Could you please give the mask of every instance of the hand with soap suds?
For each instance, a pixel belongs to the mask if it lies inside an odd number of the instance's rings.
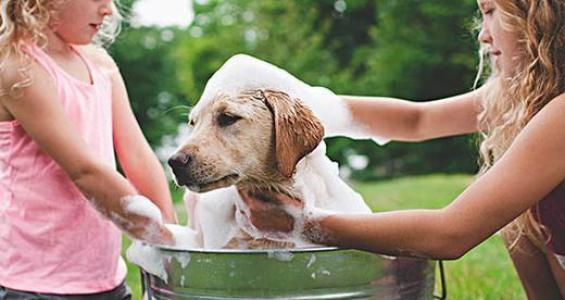
[[[288,196],[280,193],[261,191],[263,192],[252,192],[241,189],[238,189],[239,194],[248,207],[247,217],[254,228],[256,232],[256,236],[263,236],[267,238],[271,235],[283,234],[297,238],[308,240],[312,242],[323,244],[328,241],[323,233],[317,224],[322,219],[335,213],[310,206],[305,206],[303,201]]]
[[[324,124],[326,137],[345,136],[355,139],[370,139],[380,145],[386,144],[389,139],[373,135],[368,127],[356,121],[353,116],[350,108],[344,99],[338,96],[328,88],[319,86],[314,86],[309,89],[311,97],[304,100],[314,112],[321,116],[327,116],[327,120]]]
[[[285,209],[288,207],[298,208],[300,211],[303,207],[303,202],[297,199],[292,198],[285,195],[266,192],[256,193],[239,189],[238,191],[242,199],[247,205],[249,209],[249,215],[247,216],[251,222],[258,230],[265,231],[291,232],[294,228],[295,218]]]
[[[113,212],[109,213],[109,218],[117,224],[133,239],[146,241],[152,244],[157,244],[174,245],[175,241],[172,233],[164,224],[161,212],[155,204],[145,197],[140,195],[132,195],[121,198],[120,202],[123,213],[123,215]]]

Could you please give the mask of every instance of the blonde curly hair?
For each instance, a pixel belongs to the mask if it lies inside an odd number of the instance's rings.
[[[0,83],[0,96],[14,92],[20,88],[31,85],[31,78],[28,73],[29,63],[29,59],[24,53],[23,49],[27,43],[33,43],[41,47],[46,47],[47,40],[43,32],[51,23],[56,21],[55,16],[56,10],[67,2],[73,0],[2,0],[0,4],[0,72],[4,69],[9,58],[14,58],[21,61],[23,66],[19,71],[22,76],[22,80],[7,88]],[[112,43],[119,32],[122,19],[121,15],[117,7],[117,0],[113,0],[112,7],[113,13],[111,17],[107,17],[102,25],[101,29],[93,39],[93,43],[100,46]]]
[[[494,0],[494,4],[501,14],[501,22],[505,29],[518,35],[519,46],[523,49],[519,64],[515,66],[513,74],[502,74],[492,68],[490,77],[485,84],[482,105],[483,110],[479,117],[479,127],[481,128],[480,157],[482,165],[480,175],[489,169],[507,150],[515,138],[529,121],[548,103],[557,96],[565,92],[565,29],[564,25],[565,15],[565,0]],[[536,221],[531,208],[514,222],[512,228],[517,228],[540,246],[542,241],[543,233],[550,234]],[[487,51],[487,47],[481,47],[481,68]]]

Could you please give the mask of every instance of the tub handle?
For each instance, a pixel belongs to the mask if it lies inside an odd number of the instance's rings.
[[[439,295],[435,295],[435,293],[433,299],[438,299],[443,300],[447,299],[447,290],[445,278],[445,273],[444,269],[443,262],[442,260],[438,260],[438,263],[440,274],[441,294]]]
[[[144,300],[151,300],[153,299],[152,292],[150,286],[150,281],[149,276],[148,276],[143,272],[142,268],[138,268],[140,269],[141,280],[142,296]]]

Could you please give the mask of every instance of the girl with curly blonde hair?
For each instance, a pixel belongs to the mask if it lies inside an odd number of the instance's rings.
[[[482,21],[479,37],[483,56],[490,61],[491,68],[490,77],[483,86],[469,93],[435,101],[416,103],[402,100],[352,96],[334,97],[334,102],[345,101],[351,111],[353,122],[365,126],[373,135],[403,141],[420,141],[434,138],[479,132],[483,138],[480,147],[482,168],[477,180],[449,205],[437,210],[410,210],[363,215],[317,214],[304,209],[301,215],[292,214],[286,207],[300,205],[300,201],[278,194],[261,195],[273,199],[269,204],[244,191],[239,192],[251,209],[250,219],[255,226],[263,230],[289,230],[301,224],[308,225],[298,230],[315,242],[364,249],[381,253],[397,255],[406,254],[437,259],[456,259],[501,229],[502,234],[528,298],[533,299],[565,299],[565,9],[565,0],[478,0]],[[306,218],[305,222],[294,223],[294,218]]]
[[[121,230],[134,238],[154,243],[174,243],[172,233],[162,222],[175,223],[175,217],[165,175],[159,162],[146,141],[132,112],[122,78],[114,61],[99,45],[112,41],[119,29],[120,17],[113,0],[1,0],[0,5],[0,250],[0,299],[130,299],[130,294],[124,282],[126,271],[125,263],[121,257]],[[116,171],[115,154],[128,180]]]

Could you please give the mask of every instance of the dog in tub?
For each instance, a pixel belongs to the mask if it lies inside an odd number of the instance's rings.
[[[317,246],[302,238],[299,232],[290,227],[287,233],[262,232],[249,221],[249,209],[240,197],[237,188],[259,196],[264,191],[281,193],[304,202],[302,206],[314,211],[349,213],[366,213],[371,211],[360,195],[350,188],[338,175],[338,166],[327,157],[324,135],[344,135],[367,138],[363,131],[351,125],[351,115],[345,104],[326,88],[309,86],[278,67],[247,55],[239,54],[230,58],[208,81],[202,96],[190,113],[189,123],[190,135],[168,162],[175,176],[177,184],[189,188],[184,198],[189,217],[189,228],[195,232],[194,246],[206,249],[229,248],[233,249],[288,248]],[[375,140],[382,144],[383,140]]]

